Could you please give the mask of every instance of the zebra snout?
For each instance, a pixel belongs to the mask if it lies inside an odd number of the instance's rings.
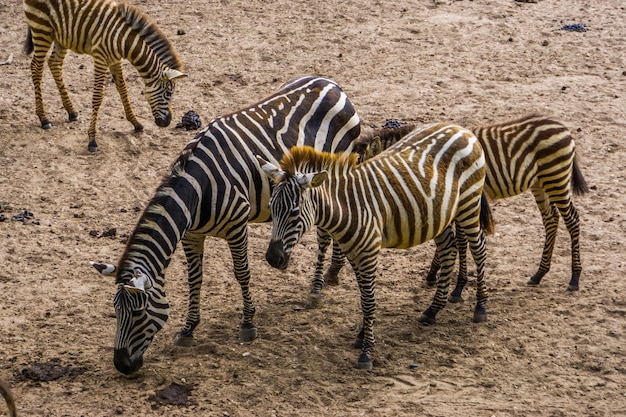
[[[166,117],[155,117],[155,124],[160,127],[168,127],[171,122],[171,117],[172,119],[171,113],[168,112],[165,116]]]
[[[283,270],[286,269],[289,261],[289,254],[286,253],[283,247],[282,241],[271,241],[266,254],[266,260],[272,267]]]
[[[120,372],[126,375],[130,374],[138,370],[143,364],[143,357],[139,356],[136,358],[131,358],[128,349],[116,349],[114,353],[114,364],[116,369]]]

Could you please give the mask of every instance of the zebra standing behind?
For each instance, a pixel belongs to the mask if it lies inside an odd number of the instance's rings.
[[[171,109],[170,100],[174,91],[174,81],[184,75],[181,62],[165,34],[138,9],[124,1],[106,0],[24,0],[24,8],[29,27],[24,49],[27,54],[34,52],[31,64],[32,78],[35,90],[36,113],[44,130],[53,127],[46,115],[42,95],[42,80],[45,60],[49,50],[54,45],[48,64],[59,92],[70,122],[78,120],[78,115],[73,106],[63,79],[63,62],[68,49],[80,54],[90,54],[94,60],[94,88],[92,102],[92,113],[88,130],[88,151],[97,151],[96,132],[97,115],[103,99],[104,85],[107,69],[111,72],[118,92],[121,98],[127,120],[131,122],[135,131],[142,131],[143,127],[136,118],[130,103],[122,69],[122,60],[126,59],[135,67],[145,83],[145,95],[157,125],[164,128],[171,123]]]
[[[170,174],[159,187],[142,215],[129,239],[118,266],[91,263],[104,275],[116,274],[117,291],[114,300],[117,322],[114,357],[114,364],[119,371],[126,374],[136,371],[143,365],[143,354],[158,331],[164,326],[169,314],[169,306],[164,288],[165,272],[177,244],[181,241],[187,260],[190,293],[186,323],[177,336],[177,345],[191,346],[194,330],[200,320],[199,303],[202,280],[204,243],[207,236],[223,238],[228,242],[234,265],[235,276],[241,287],[243,300],[243,318],[239,336],[246,341],[254,340],[258,334],[253,321],[255,309],[249,289],[250,270],[248,263],[248,222],[266,222],[270,220],[269,202],[271,186],[255,158],[257,154],[276,162],[294,145],[308,145],[327,152],[349,151],[360,132],[359,118],[343,90],[331,80],[317,77],[305,77],[288,83],[271,96],[238,112],[215,119],[188,144],[174,164]]]
[[[574,140],[567,126],[554,118],[538,114],[532,114],[510,121],[472,128],[485,153],[487,167],[485,190],[491,200],[506,198],[521,194],[530,189],[540,211],[545,231],[545,242],[538,271],[528,280],[528,285],[537,285],[549,270],[558,229],[559,215],[563,218],[571,240],[571,276],[567,290],[574,291],[579,290],[579,279],[582,270],[579,241],[580,237],[579,216],[571,196],[586,194],[589,190],[577,160]],[[450,297],[450,302],[459,302],[467,281],[466,244],[462,233],[457,233],[460,263],[457,284]],[[398,141],[398,136],[391,133],[377,132],[379,141],[361,143],[360,151],[365,159],[375,155]],[[426,282],[434,286],[440,264],[435,254]],[[327,273],[336,276],[342,264],[341,256],[333,255],[333,263]]]
[[[363,321],[357,342],[362,348],[357,364],[360,369],[372,369],[373,328],[375,313],[374,289],[380,248],[407,248],[434,239],[442,266],[442,273],[433,302],[418,320],[423,323],[433,324],[436,315],[446,304],[450,277],[453,271],[457,252],[452,224],[466,233],[478,270],[477,300],[473,321],[485,322],[487,293],[484,275],[486,255],[483,228],[490,231],[492,227],[487,200],[481,197],[486,169],[483,152],[475,136],[468,130],[449,124],[435,124],[416,129],[388,150],[358,165],[356,155],[338,155],[317,152],[311,148],[296,147],[283,157],[279,167],[257,156],[264,171],[276,183],[269,203],[273,220],[271,240],[266,255],[267,263],[282,270],[287,267],[292,250],[305,232],[314,224],[328,233],[336,241],[354,269],[359,287]]]

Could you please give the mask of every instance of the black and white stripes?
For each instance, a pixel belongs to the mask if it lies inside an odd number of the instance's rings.
[[[24,50],[29,54],[34,51],[31,70],[35,90],[36,112],[42,128],[48,129],[52,126],[46,115],[41,90],[44,65],[48,51],[54,46],[48,63],[70,121],[77,120],[78,115],[73,106],[63,79],[63,62],[68,50],[91,55],[94,60],[94,87],[91,118],[88,133],[90,151],[97,151],[96,132],[97,114],[103,98],[105,78],[107,71],[111,72],[122,101],[127,120],[132,123],[135,131],[142,131],[143,127],[136,118],[129,100],[122,69],[122,60],[126,59],[135,67],[145,83],[145,95],[157,125],[161,127],[169,126],[171,119],[170,101],[174,90],[174,80],[186,76],[182,71],[182,65],[170,42],[162,31],[139,10],[124,1],[104,0],[24,0],[24,9],[28,22],[29,28]]]
[[[448,288],[456,257],[453,223],[466,234],[477,266],[478,289],[474,321],[484,321],[486,317],[486,288],[484,270],[486,256],[483,229],[491,230],[487,199],[481,198],[486,168],[483,152],[475,136],[468,130],[450,124],[436,124],[415,129],[388,150],[360,164],[354,154],[350,156],[321,153],[306,147],[296,147],[284,156],[279,167],[259,157],[263,169],[276,183],[270,203],[273,220],[272,236],[266,257],[271,266],[286,269],[293,246],[313,224],[324,230],[337,242],[355,270],[360,290],[363,315],[362,350],[357,366],[367,369],[372,367],[371,349],[374,343],[373,327],[375,312],[374,293],[378,254],[382,248],[406,248],[434,239],[442,266],[442,275],[433,302],[419,320],[425,323],[433,323],[437,312],[446,305]]]
[[[240,336],[248,342],[256,337],[256,328],[253,322],[255,309],[249,289],[250,274],[247,251],[248,241],[247,223],[270,221],[269,201],[271,186],[254,156],[261,155],[276,163],[286,151],[298,144],[314,146],[319,150],[336,152],[349,151],[360,132],[359,118],[347,97],[338,85],[326,78],[306,77],[291,82],[269,97],[240,111],[215,119],[186,146],[143,214],[130,238],[117,268],[107,265],[94,265],[102,272],[116,272],[117,292],[115,304],[118,323],[114,361],[119,372],[130,373],[142,366],[142,356],[156,332],[162,328],[168,318],[168,304],[164,289],[164,274],[177,244],[181,242],[187,258],[190,290],[189,308],[186,323],[177,338],[177,344],[190,345],[195,328],[200,320],[199,307],[200,289],[202,282],[204,244],[207,235],[222,238],[228,241],[234,265],[235,276],[241,287],[243,300],[243,317]],[[146,308],[134,308],[143,302]]]

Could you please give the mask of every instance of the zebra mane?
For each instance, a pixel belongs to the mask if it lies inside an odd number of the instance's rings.
[[[156,24],[151,21],[144,13],[131,4],[121,1],[118,5],[118,9],[125,22],[136,31],[141,38],[149,45],[152,51],[156,54],[160,61],[170,68],[182,71],[183,65],[175,51],[171,43],[167,37]]]
[[[290,149],[290,151],[284,155],[280,162],[280,167],[288,176],[292,176],[299,172],[304,173],[318,172],[324,170],[332,171],[337,170],[349,170],[355,167],[358,161],[358,155],[354,153],[334,153],[317,151],[313,147],[305,146],[298,146]]]
[[[377,138],[380,140],[383,150],[388,148],[397,142],[409,133],[414,130],[416,126],[412,124],[408,124],[397,127],[390,128],[386,127],[377,129],[363,134],[357,139],[354,142],[353,151],[361,156],[361,158],[365,159],[375,155],[368,155],[371,143]]]

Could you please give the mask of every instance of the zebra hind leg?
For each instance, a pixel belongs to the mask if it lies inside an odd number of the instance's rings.
[[[55,43],[52,53],[48,61],[49,67],[62,100],[62,104],[68,115],[68,121],[73,122],[78,120],[78,114],[75,110],[64,82],[63,75],[63,62],[67,53],[67,49],[57,43]]]
[[[540,264],[537,272],[528,280],[527,285],[534,286],[539,285],[541,280],[550,270],[551,260],[558,230],[559,216],[557,208],[549,201],[548,197],[540,187],[534,186],[532,191],[540,211],[545,231],[545,241]]]
[[[449,285],[454,268],[457,253],[454,230],[450,224],[443,232],[434,239],[437,246],[437,256],[441,265],[441,272],[440,277],[437,283],[437,290],[432,304],[423,312],[418,321],[423,324],[430,325],[435,323],[436,314],[444,307],[447,301]]]
[[[467,282],[467,249],[468,241],[464,231],[457,227],[456,230],[456,242],[459,260],[459,271],[455,287],[451,293],[448,301],[452,303],[459,303],[463,302],[462,293]]]

